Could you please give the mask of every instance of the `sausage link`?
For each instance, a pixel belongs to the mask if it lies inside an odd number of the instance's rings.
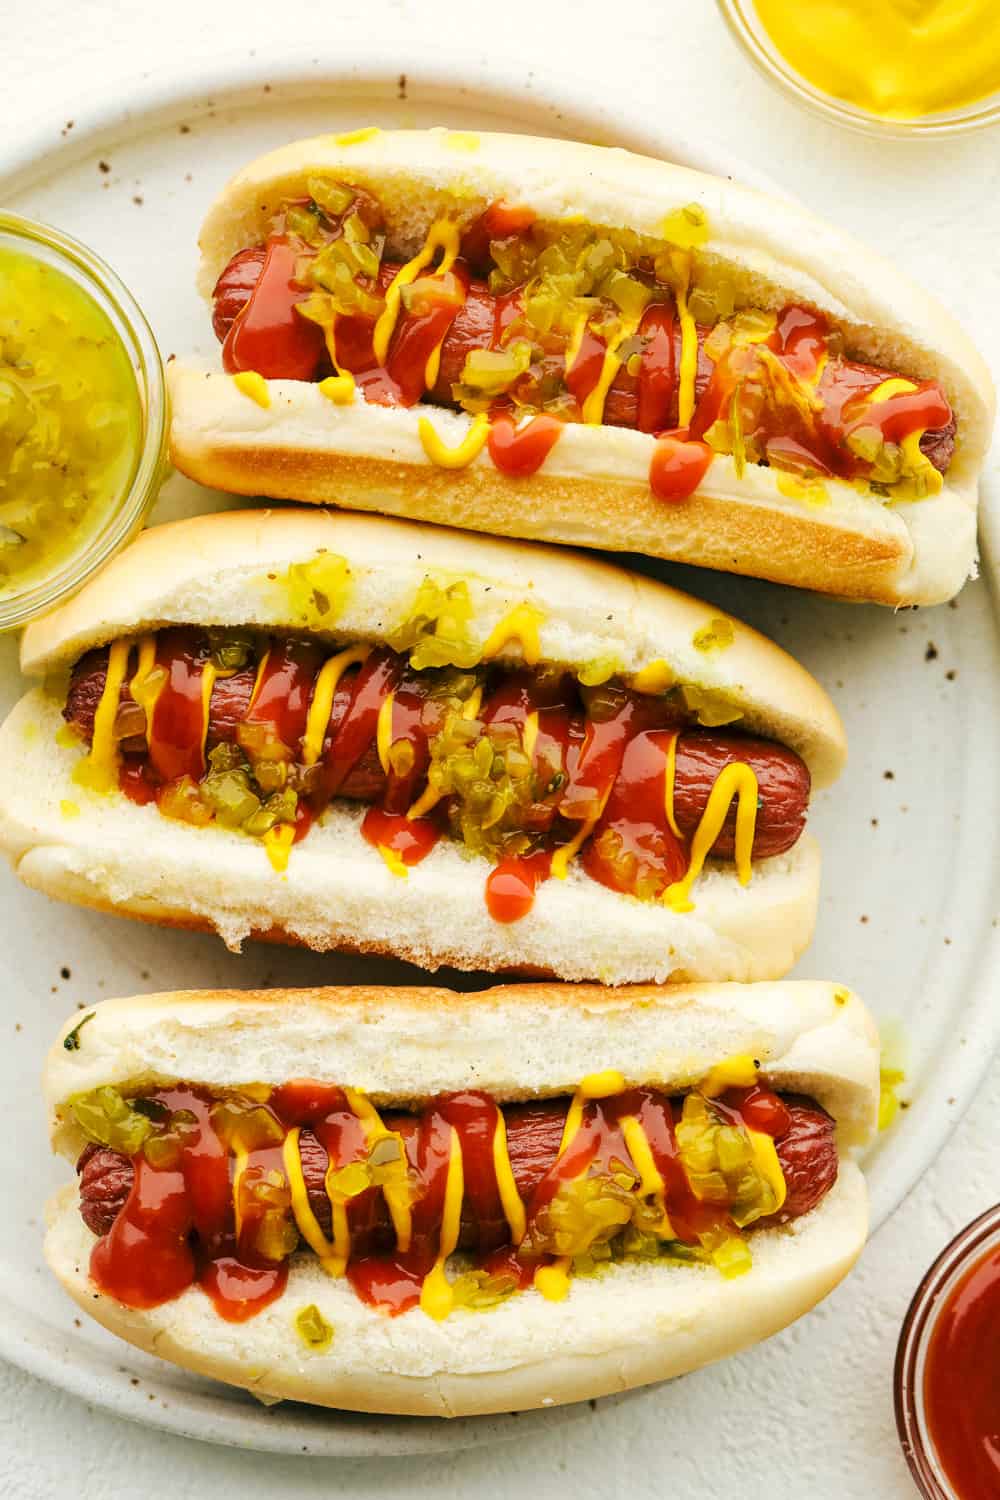
[[[74,667],[62,716],[86,742],[92,741],[96,712],[105,688],[109,651],[105,648],[86,653]],[[238,725],[246,717],[257,675],[253,669],[246,669],[230,676],[217,678],[213,686],[206,743],[208,751],[221,743],[234,743]],[[122,685],[119,702],[123,704],[134,702],[127,679]]]
[[[505,321],[505,306],[513,317],[518,305],[516,297],[498,298],[482,280],[471,280],[464,307],[457,314],[441,346],[438,378],[425,398],[439,405],[454,406],[453,385],[460,381],[467,355],[474,350],[498,348]],[[224,342],[233,321],[249,299],[263,267],[267,249],[262,245],[236,253],[220,276],[213,293],[213,327],[220,342]],[[628,372],[628,361],[619,370],[607,394],[603,416],[604,425],[635,429],[638,425],[638,376]],[[954,417],[944,428],[925,431],[920,440],[920,449],[938,471],[945,474],[954,454],[956,425]],[[696,405],[706,391],[715,363],[704,353],[704,344],[712,329],[706,325],[697,325],[698,351],[695,389]],[[564,355],[550,352],[542,358],[542,375],[561,379],[564,373]],[[383,292],[400,267],[394,262],[382,262],[377,283]],[[678,425],[678,393],[675,386],[666,427]],[[836,364],[845,374],[875,368],[839,359]],[[675,368],[679,368],[681,332],[674,330]],[[891,371],[874,371],[882,378],[890,378]]]
[[[88,744],[92,740],[96,713],[103,693],[108,667],[109,652],[107,648],[87,651],[74,666],[62,716]]]
[[[794,845],[803,831],[810,794],[810,773],[796,753],[768,740],[733,734],[719,734],[699,729],[682,733],[677,742],[673,809],[681,833],[691,837],[699,823],[716,779],[726,765],[736,760],[749,764],[758,780],[759,803],[753,851],[755,859],[783,853]],[[211,698],[207,743],[209,751],[220,743],[235,741],[237,725],[245,718],[255,682],[255,671],[252,667],[216,681]],[[86,653],[74,670],[63,714],[85,741],[92,739],[94,719],[106,676],[108,654],[106,650]],[[387,784],[374,743],[354,766],[337,793],[347,799],[369,804],[381,799]],[[736,807],[732,807],[711,852],[719,858],[730,858],[734,855]],[[336,697],[328,734],[337,731],[349,706],[350,696],[345,687]],[[128,685],[123,683],[122,702],[131,701]]]
[[[105,1147],[88,1144],[77,1163],[81,1214],[87,1227],[98,1237],[108,1232],[125,1203],[132,1186],[134,1170],[131,1160]]]
[[[220,343],[224,343],[232,324],[249,299],[262,271],[266,255],[266,247],[262,245],[244,250],[234,255],[220,275],[213,291],[213,329]]]
[[[682,833],[691,837],[700,822],[716,779],[725,766],[736,761],[750,765],[758,781],[758,814],[753,849],[755,859],[784,853],[796,843],[804,828],[811,783],[810,772],[798,755],[782,746],[763,739],[698,731],[680,734],[677,741],[674,798],[675,819]],[[711,852],[719,858],[732,858],[735,851],[736,805],[734,801]]]
[[[774,1142],[786,1185],[786,1200],[779,1213],[759,1222],[762,1227],[784,1223],[803,1216],[817,1206],[832,1188],[837,1179],[839,1162],[834,1119],[812,1099],[803,1095],[781,1095],[789,1111],[790,1123],[787,1132]]]
[[[221,743],[235,743],[237,727],[247,717],[256,679],[256,672],[251,668],[234,673],[231,677],[217,678],[212,689],[206,747],[209,751]]]
[[[786,1184],[786,1199],[780,1213],[759,1221],[759,1227],[786,1223],[813,1210],[831,1189],[839,1172],[834,1120],[806,1095],[782,1095],[790,1117],[789,1129],[774,1142]],[[509,1105],[504,1108],[509,1159],[518,1191],[526,1203],[558,1155],[568,1107],[565,1101]],[[88,1145],[78,1160],[80,1212],[87,1226],[97,1237],[108,1233],[125,1203],[132,1186],[134,1170],[131,1160],[105,1147]],[[382,1194],[369,1190],[352,1203],[349,1217],[353,1252],[358,1256],[392,1250],[392,1227]],[[313,1132],[304,1127],[299,1138],[304,1179],[311,1208],[325,1236],[332,1233],[331,1206],[324,1186],[329,1156]],[[480,1225],[467,1212],[463,1214],[459,1248],[488,1251],[506,1243],[507,1231],[503,1220]],[[386,1125],[406,1135],[417,1126],[412,1117],[386,1117]]]

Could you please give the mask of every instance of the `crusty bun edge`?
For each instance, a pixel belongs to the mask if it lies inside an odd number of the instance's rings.
[[[888,367],[941,382],[957,414],[960,436],[953,479],[959,484],[979,472],[990,440],[995,400],[990,373],[968,336],[945,309],[888,261],[792,201],[626,151],[519,135],[423,130],[370,132],[362,140],[328,134],[292,143],[255,160],[229,182],[206,217],[200,237],[203,260],[199,282],[206,297],[233,253],[261,240],[281,202],[303,193],[312,174],[370,189],[381,202],[391,246],[407,256],[417,251],[433,218],[447,212],[464,226],[497,199],[528,206],[543,220],[576,217],[596,226],[623,227],[660,239],[667,215],[695,202],[707,215],[709,239],[698,260],[728,273],[744,301],[767,308],[798,299],[825,312],[844,329],[851,354]]]
[[[541,611],[541,658],[578,666],[609,660],[627,677],[656,660],[664,660],[677,680],[724,694],[743,712],[742,726],[778,739],[804,757],[818,786],[837,775],[847,753],[842,723],[826,693],[798,663],[763,636],[725,615],[733,630],[730,643],[705,651],[696,642],[697,633],[724,614],[667,586],[588,556],[386,518],[313,510],[278,509],[207,514],[145,531],[65,605],[26,628],[20,659],[24,672],[39,675],[69,664],[86,650],[119,636],[174,623],[315,629],[332,638],[382,639],[408,617],[424,578],[467,582],[473,610],[469,633],[483,642],[500,621],[525,601]],[[327,554],[343,558],[351,570],[344,597],[323,614],[304,621],[298,592],[288,586],[288,569]]]
[[[55,1147],[74,1157],[84,1142],[65,1104],[75,1094],[106,1084],[132,1089],[175,1079],[217,1088],[259,1083],[274,1087],[302,1075],[361,1089],[379,1105],[417,1105],[436,1095],[474,1086],[504,1101],[565,1095],[587,1075],[613,1068],[631,1085],[647,1084],[669,1090],[689,1088],[725,1057],[750,1054],[759,1062],[761,1078],[776,1089],[812,1094],[837,1120],[842,1145],[864,1144],[874,1132],[879,1096],[879,1049],[876,1025],[860,999],[845,987],[817,980],[747,984],[644,985],[612,990],[595,984],[519,983],[470,993],[420,986],[178,992],[104,1001],[69,1018],[47,1056],[43,1082]]]
[[[842,1161],[838,1182],[815,1211],[783,1230],[763,1230],[752,1237],[754,1265],[746,1275],[727,1282],[706,1267],[620,1263],[603,1277],[575,1278],[565,1301],[552,1304],[530,1289],[486,1313],[460,1312],[437,1324],[418,1309],[392,1320],[363,1305],[343,1282],[325,1275],[313,1257],[296,1255],[284,1295],[247,1324],[226,1324],[196,1287],[150,1312],[132,1310],[97,1291],[87,1273],[93,1237],[79,1215],[74,1187],[64,1188],[50,1203],[45,1255],[55,1274],[82,1310],[129,1343],[202,1374],[243,1387],[264,1398],[299,1400],[351,1410],[431,1416],[461,1416],[527,1409],[597,1397],[687,1372],[764,1339],[810,1309],[846,1275],[862,1249],[867,1231],[867,1198],[863,1175],[852,1161]],[[305,1349],[295,1330],[295,1315],[312,1303],[334,1330],[332,1344],[323,1354]]]
[[[419,424],[426,416],[449,447],[456,447],[470,428],[469,416],[426,406],[388,409],[367,405],[359,395],[350,406],[334,405],[309,382],[269,381],[267,408],[240,391],[228,375],[177,360],[167,368],[172,400],[171,455],[175,466],[200,484],[232,493],[344,506],[505,536],[643,554],[890,606],[939,603],[955,595],[976,568],[977,480],[946,484],[937,497],[892,506],[841,481],[824,480],[819,499],[782,490],[782,476],[767,466],[750,466],[738,478],[731,457],[717,456],[697,493],[679,505],[656,499],[647,479],[656,439],[625,429],[568,424],[542,469],[528,480],[512,480],[498,471],[484,449],[467,467],[454,471],[432,463],[420,442]]]

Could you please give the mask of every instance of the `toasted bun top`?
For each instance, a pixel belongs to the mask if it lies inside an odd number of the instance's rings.
[[[788,300],[802,301],[828,314],[845,331],[849,353],[915,378],[936,378],[942,384],[959,420],[958,442],[950,476],[956,484],[978,471],[989,445],[995,401],[990,373],[969,338],[944,308],[889,262],[788,199],[767,196],[730,181],[614,148],[508,134],[432,130],[373,131],[359,139],[329,134],[294,143],[259,158],[230,181],[208,214],[200,238],[203,259],[199,282],[206,297],[232,254],[263,239],[272,216],[288,198],[306,195],[309,176],[326,176],[373,192],[382,206],[391,250],[396,256],[416,253],[432,220],[446,214],[465,226],[495,199],[529,207],[542,219],[579,218],[597,227],[624,228],[662,239],[664,220],[675,210],[696,202],[707,212],[710,240],[697,256],[699,265],[725,270],[743,304],[775,309]]]
[[[107,1001],[70,1019],[49,1055],[43,1080],[56,1148],[73,1154],[83,1142],[64,1106],[73,1094],[107,1084],[130,1088],[177,1080],[218,1088],[257,1083],[275,1086],[303,1076],[362,1089],[377,1104],[417,1104],[441,1092],[477,1087],[503,1101],[568,1094],[589,1074],[615,1068],[630,1085],[647,1084],[674,1091],[692,1085],[727,1056],[751,1054],[772,1087],[811,1093],[835,1117],[846,1145],[866,1140],[873,1130],[878,1101],[879,1053],[875,1024],[859,999],[844,988],[821,982],[648,986],[609,990],[597,985],[520,984],[471,993],[419,987],[176,993]]]
[[[26,628],[20,662],[28,674],[44,674],[113,639],[169,624],[244,625],[314,632],[329,639],[383,639],[410,617],[420,586],[427,577],[442,586],[464,581],[472,604],[469,638],[484,642],[501,621],[525,602],[540,612],[541,658],[576,668],[608,660],[626,677],[661,659],[677,681],[721,693],[743,712],[742,727],[777,738],[802,756],[820,786],[836,777],[847,754],[843,726],[828,696],[799,664],[756,631],[671,588],[585,555],[532,543],[503,541],[404,521],[319,510],[226,511],[148,529],[64,606]],[[318,560],[329,595],[316,604],[306,581],[288,569]],[[706,650],[695,643],[696,632],[728,619],[732,640]],[[344,560],[343,587],[331,588],[325,573],[337,574],[337,559]]]

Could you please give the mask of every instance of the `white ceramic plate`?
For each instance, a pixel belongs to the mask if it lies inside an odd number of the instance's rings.
[[[984,584],[968,587],[954,609],[900,613],[846,606],[723,576],[639,563],[751,620],[804,660],[834,694],[853,743],[850,768],[836,789],[817,798],[812,817],[827,854],[818,937],[800,972],[841,979],[860,989],[880,1016],[902,1019],[910,1042],[912,1106],[873,1152],[870,1163],[875,1223],[881,1222],[930,1162],[978,1085],[998,1032],[991,1001],[997,959],[995,926],[997,789],[992,758],[1000,717],[1000,667],[993,610]],[[762,175],[712,148],[648,125],[638,105],[617,99],[604,112],[581,102],[583,88],[502,73],[482,63],[427,63],[409,51],[405,60],[355,54],[332,70],[307,55],[267,66],[248,56],[179,78],[144,79],[132,96],[45,122],[4,151],[0,164],[0,202],[78,235],[110,260],[144,305],[164,351],[208,351],[215,345],[206,312],[193,290],[197,228],[208,203],[231,171],[263,150],[301,135],[366,123],[510,128],[621,144],[767,185]],[[265,1411],[250,1398],[140,1355],[78,1317],[45,1271],[40,1250],[42,1202],[67,1169],[50,1160],[37,1085],[42,1057],[65,1013],[107,995],[186,987],[398,981],[416,973],[403,964],[252,947],[238,959],[209,937],[155,930],[48,902],[1,871],[0,898],[8,977],[0,1047],[0,1091],[8,1124],[0,1136],[0,1174],[10,1195],[0,1253],[0,1355],[108,1410],[180,1433],[259,1449],[343,1456],[427,1451],[496,1440],[588,1413],[586,1408],[449,1423],[322,1412],[288,1403]],[[165,488],[156,520],[230,503],[175,476]],[[21,692],[14,641],[0,642],[0,709]],[[669,1403],[668,1389],[639,1398]]]

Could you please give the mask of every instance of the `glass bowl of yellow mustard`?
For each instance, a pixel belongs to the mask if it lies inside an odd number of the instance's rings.
[[[71,594],[138,530],[154,500],[165,471],[167,412],[162,363],[151,329],[132,295],[111,268],[85,246],[49,226],[0,212],[0,630],[9,630],[47,611]]]
[[[870,135],[897,139],[954,135],[1000,122],[1000,4],[995,0],[797,0],[718,0],[719,8],[734,37],[757,68],[799,102],[829,120]]]

